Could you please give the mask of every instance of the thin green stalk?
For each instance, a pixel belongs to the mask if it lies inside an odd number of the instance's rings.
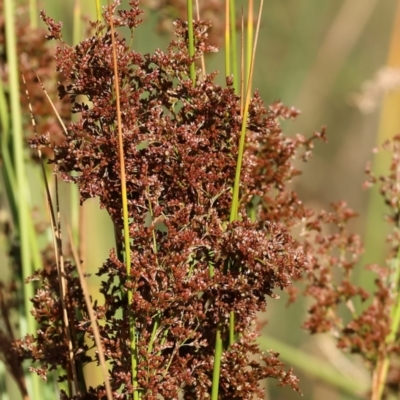
[[[21,253],[21,258],[23,281],[31,275],[33,271],[31,261],[30,243],[29,232],[25,227],[30,218],[28,207],[26,201],[29,197],[27,191],[28,187],[26,179],[24,164],[24,150],[23,141],[22,116],[21,107],[19,101],[20,88],[19,85],[19,72],[17,57],[17,50],[15,26],[16,26],[14,13],[15,7],[15,1],[9,0],[4,3],[5,24],[6,36],[6,44],[8,59],[8,66],[9,74],[11,121],[14,156],[14,160],[16,171],[16,185],[18,196],[18,219]],[[24,284],[24,296],[25,316],[27,324],[27,332],[34,334],[36,327],[35,320],[29,311],[31,306],[30,299],[34,297],[33,284]],[[32,374],[32,397],[36,399],[41,397],[41,393],[38,376]]]
[[[0,394],[1,398],[5,400],[9,400],[9,399],[6,382],[7,372],[7,370],[3,361],[0,361]]]
[[[83,260],[82,248],[83,250],[83,239],[81,229],[81,221],[83,209],[80,206],[80,197],[78,189],[74,184],[69,187],[70,197],[70,205],[72,237],[75,244],[78,250],[79,258]],[[73,24],[73,36],[72,41],[74,45],[78,44],[82,38],[82,26],[81,22],[82,16],[82,10],[81,5],[79,0],[75,0],[74,5],[72,26]],[[72,122],[77,122],[77,115],[72,113]],[[82,101],[87,103],[87,99],[83,97]],[[77,176],[77,172],[73,171],[73,176]]]
[[[148,351],[149,355],[152,352],[155,338],[158,329],[160,324],[161,317],[161,313],[159,311],[154,319],[154,323],[152,332],[150,340],[148,347]],[[154,254],[156,257],[156,263],[158,266],[157,251],[157,242],[156,238],[155,229],[154,228],[152,233],[153,239],[153,250]],[[149,206],[149,211],[152,221],[154,216],[151,202],[152,201],[148,200]]]
[[[36,29],[38,25],[38,20],[37,22],[38,14],[38,10],[37,1],[35,0],[29,0],[29,10],[30,22],[30,26],[32,29]]]
[[[75,45],[80,42],[81,36],[82,25],[81,22],[81,7],[80,2],[79,0],[75,0],[74,4],[73,15],[73,45]]]
[[[230,0],[226,0],[225,9],[225,14],[226,18],[225,25],[225,76],[227,77],[231,75],[231,41],[230,36],[231,38],[230,25]]]
[[[9,77],[11,118],[13,134],[12,133],[16,178],[15,185],[18,199],[27,199],[27,185],[24,164],[24,151],[22,127],[22,115],[21,106],[19,102],[19,88],[18,71],[17,50],[15,37],[14,0],[4,2],[7,54],[8,66],[10,73]],[[29,239],[27,230],[23,229],[29,217],[27,207],[25,206],[26,202],[22,201],[19,208],[18,219],[21,247],[21,259],[24,279],[28,277],[31,273],[30,255],[29,246]],[[33,297],[33,292],[32,285],[25,285],[30,289],[27,289],[25,303],[29,332],[34,332],[35,325],[33,318],[28,311],[30,307],[29,298]]]
[[[8,106],[7,105],[2,83],[0,80],[0,115],[2,132],[0,140],[1,146],[0,145],[3,164],[3,169],[2,167],[4,183],[10,207],[13,222],[19,235],[18,224],[19,219],[18,212],[18,197],[17,195],[18,191],[16,179],[9,150],[10,146],[10,132]],[[29,241],[32,252],[32,262],[34,270],[39,270],[42,266],[42,262],[36,233],[31,217],[26,222],[26,228],[29,234]]]
[[[230,217],[230,222],[237,220],[238,213],[239,207],[239,197],[240,181],[241,171],[245,146],[245,142],[247,127],[247,120],[249,111],[251,90],[250,90],[253,73],[254,69],[255,53],[259,33],[261,18],[261,13],[263,6],[263,0],[261,0],[258,18],[256,34],[255,40],[253,45],[252,56],[249,75],[249,83],[247,87],[247,91],[246,96],[243,114],[243,118],[241,130],[236,168],[235,178],[234,183],[232,201]]]
[[[155,338],[159,327],[161,317],[159,312],[155,318],[152,332],[150,340],[148,347],[148,353],[150,354],[152,352]]]
[[[188,29],[188,39],[189,43],[188,48],[190,57],[193,57],[195,53],[194,42],[194,38],[193,17],[193,1],[191,0],[187,0],[187,7]],[[194,87],[196,83],[196,77],[195,64],[193,61],[190,65],[190,77],[193,83]]]
[[[212,383],[211,400],[218,400],[220,375],[221,361],[223,349],[222,336],[222,329],[219,323],[217,327],[216,338],[214,355],[214,359],[213,378]]]
[[[220,373],[221,363],[221,359],[223,351],[222,330],[221,323],[218,323],[216,333],[215,348],[214,353],[213,374],[211,394],[211,400],[218,400],[219,387]],[[209,269],[211,279],[214,275],[214,266],[210,263]]]
[[[250,72],[252,56],[253,45],[254,35],[254,13],[253,11],[254,7],[253,0],[249,0],[248,5],[248,15],[247,28],[247,32],[246,59],[246,72],[245,85],[246,89],[249,86]]]
[[[238,55],[237,42],[236,21],[235,0],[229,0],[230,23],[231,41],[231,51],[232,57],[231,57],[233,77],[233,87],[237,95],[240,91],[240,82],[238,68]]]
[[[95,0],[96,7],[96,11],[97,21],[100,21],[102,17],[101,14],[101,7],[100,0]]]
[[[126,181],[125,164],[122,131],[122,125],[120,101],[118,70],[117,58],[116,51],[115,34],[113,17],[111,16],[110,21],[113,52],[113,64],[115,79],[116,109],[117,113],[117,123],[119,143],[119,155],[121,178],[122,206],[123,216],[124,245],[125,249],[125,261],[128,280],[131,278],[131,264],[130,245],[129,222],[128,206]],[[132,310],[133,295],[132,290],[128,290],[128,309],[130,341],[132,372],[133,398],[135,400],[139,400],[141,396],[138,387],[138,358],[136,342],[136,331],[135,322]]]
[[[245,146],[245,140],[247,128],[247,124],[250,102],[250,83],[247,88],[242,124],[238,153],[232,199],[230,218],[230,222],[237,220],[239,207],[239,195],[241,171]],[[217,400],[218,398],[220,371],[222,352],[222,327],[218,325],[216,335],[215,353],[214,364],[211,400]],[[259,33],[261,17],[261,13],[263,6],[263,0],[261,0],[260,5],[256,35],[256,38],[253,47],[251,65],[249,77],[249,82],[251,82],[254,68],[255,51]],[[234,311],[231,311],[229,321],[229,345],[233,345],[235,338],[235,318]]]
[[[261,17],[261,13],[263,5],[263,0],[261,0],[260,5],[255,42],[254,41],[253,47],[251,64],[249,76],[249,82],[247,87],[245,103],[243,113],[243,117],[239,145],[235,176],[232,199],[230,218],[230,223],[238,219],[239,203],[240,180],[245,146],[245,142],[247,127],[247,122],[250,104],[251,90],[250,90],[254,67],[255,53],[259,32]],[[231,311],[230,315],[229,330],[229,341],[230,345],[233,344],[235,335],[235,320],[234,311]]]
[[[0,141],[1,145],[0,147],[3,164],[2,169],[5,188],[9,202],[12,215],[12,219],[17,227],[18,216],[17,197],[17,186],[10,153],[10,121],[9,117],[10,115],[4,90],[3,82],[0,79],[0,112],[1,130]]]

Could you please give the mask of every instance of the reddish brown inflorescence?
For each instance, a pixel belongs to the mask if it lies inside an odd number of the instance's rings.
[[[400,217],[400,135],[383,146],[391,152],[390,172],[385,176],[374,176],[369,165],[367,169],[368,180],[364,186],[377,185],[387,207],[386,219],[392,227],[387,239],[390,248],[387,260],[387,266],[370,265],[365,268],[375,273],[375,287],[372,294],[354,283],[354,270],[360,261],[363,248],[359,235],[352,234],[348,229],[348,222],[357,215],[343,202],[332,205],[332,212],[322,212],[307,218],[302,234],[304,238],[303,247],[309,262],[304,276],[306,287],[304,294],[315,300],[309,310],[309,316],[304,325],[311,333],[331,332],[337,340],[338,348],[359,355],[372,372],[372,398],[381,398],[380,386],[388,388],[398,394],[399,381],[398,366],[399,349],[396,316],[398,311],[399,281],[398,263],[400,239],[399,229]]]
[[[307,158],[313,139],[288,138],[282,134],[278,119],[296,117],[297,111],[276,103],[267,108],[256,92],[251,102],[247,125],[249,129],[241,179],[239,221],[229,223],[233,187],[242,121],[239,97],[235,95],[230,78],[225,88],[214,83],[215,73],[197,79],[194,86],[188,75],[189,65],[204,53],[216,50],[207,43],[208,23],[195,22],[196,53],[192,59],[188,56],[187,23],[175,21],[176,38],[165,52],[142,55],[129,48],[122,36],[115,36],[120,90],[121,114],[128,203],[131,264],[129,277],[119,251],[113,251],[98,273],[103,279],[101,291],[105,299],[104,305],[94,306],[100,325],[102,341],[111,369],[111,384],[116,398],[127,399],[134,389],[139,389],[143,399],[167,398],[208,399],[211,386],[217,325],[222,326],[225,346],[221,365],[220,399],[243,399],[264,398],[259,381],[270,376],[297,389],[297,379],[284,369],[276,354],[260,354],[253,330],[257,312],[266,310],[266,296],[274,296],[275,288],[285,288],[304,270],[306,262],[302,252],[288,232],[307,213],[295,194],[286,186],[298,172],[292,165],[298,149],[303,146]],[[123,232],[119,151],[110,18],[114,18],[114,26],[134,28],[140,23],[138,1],[130,1],[130,11],[117,10],[117,2],[104,13],[104,23],[94,23],[95,34],[72,48],[63,42],[59,26],[42,12],[42,17],[49,27],[51,37],[62,42],[56,53],[57,70],[67,78],[67,84],[59,86],[60,98],[71,98],[73,112],[80,114],[79,121],[68,126],[68,133],[63,143],[54,146],[45,135],[32,140],[34,147],[49,146],[54,150],[54,169],[65,181],[77,183],[82,201],[97,196],[114,223],[118,236]],[[129,308],[135,324],[138,355],[138,388],[132,388],[128,318],[119,317],[119,310]],[[54,366],[58,363],[35,355],[46,354],[47,343],[37,339],[35,353],[29,345],[31,356]],[[235,316],[236,343],[227,347],[227,328],[231,311]],[[87,314],[83,310],[82,321],[75,322],[77,332],[90,332]],[[104,393],[103,386],[90,390],[89,398],[100,398]],[[133,303],[127,304],[127,290],[133,293]],[[84,343],[79,351],[75,350],[78,360],[86,349]],[[67,366],[66,351],[59,363]],[[88,101],[79,103],[78,96],[85,96]],[[70,296],[80,296],[76,290]]]

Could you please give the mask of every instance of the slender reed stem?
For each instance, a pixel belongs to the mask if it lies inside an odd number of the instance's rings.
[[[254,69],[255,54],[259,33],[261,18],[261,13],[263,5],[263,0],[261,0],[260,5],[256,34],[255,40],[253,46],[252,57],[249,76],[249,82],[246,93],[246,96],[243,114],[243,119],[239,144],[238,154],[233,192],[230,218],[230,222],[237,220],[239,207],[239,195],[240,183],[241,169],[242,165],[245,146],[245,141],[247,126],[247,121],[250,103],[250,98],[251,92],[250,88]]]
[[[38,20],[37,22],[38,14],[38,10],[37,1],[35,0],[29,0],[29,12],[30,22],[30,26],[32,29],[36,29],[38,25]]]
[[[245,146],[245,142],[247,127],[247,121],[250,103],[251,90],[250,90],[254,67],[255,53],[258,38],[263,4],[263,0],[261,0],[258,17],[258,21],[255,41],[253,45],[252,56],[249,78],[243,112],[243,116],[241,134],[239,144],[238,154],[232,200],[230,219],[230,223],[238,219],[239,202],[240,178]],[[229,333],[229,340],[230,346],[234,341],[235,334],[234,330],[235,320],[234,313],[232,310],[230,314]]]
[[[80,2],[79,0],[75,0],[74,4],[73,13],[73,44],[75,45],[80,41],[81,35],[82,24],[81,23],[81,7]]]
[[[100,21],[102,17],[101,16],[101,5],[100,0],[95,0],[96,8],[96,15],[97,21]]]
[[[251,93],[249,84],[247,88],[244,108],[243,113],[243,118],[236,168],[230,216],[230,222],[237,220],[239,207],[239,194],[241,170],[243,159],[245,144],[245,140],[247,128],[247,121],[250,103],[250,97]],[[215,350],[215,354],[213,374],[212,393],[212,400],[217,400],[219,387],[220,368],[222,352],[222,328],[219,324],[217,328]],[[254,68],[254,58],[258,37],[260,25],[262,8],[263,8],[263,0],[261,0],[258,18],[256,37],[253,47],[251,65],[249,77],[249,82],[251,82]],[[229,345],[233,344],[235,340],[235,318],[234,311],[231,310],[229,320]],[[237,74],[235,79],[239,82]],[[230,16],[235,15],[230,12]],[[229,8],[231,8],[232,4],[231,2]],[[237,55],[235,63],[237,64]],[[232,21],[230,24],[232,28]]]
[[[230,17],[229,19],[230,23],[231,41],[231,53],[232,55],[231,60],[232,64],[233,82],[233,86],[236,94],[240,94],[240,82],[238,64],[238,55],[237,42],[236,21],[235,0],[229,0],[230,5],[229,6]]]
[[[226,0],[225,5],[225,76],[227,77],[231,75],[231,49],[230,28],[230,0]]]
[[[115,79],[116,107],[117,115],[117,125],[119,141],[119,155],[121,179],[122,205],[123,217],[124,244],[125,248],[125,259],[128,281],[131,276],[130,234],[129,233],[129,228],[126,179],[124,154],[122,132],[122,125],[120,101],[118,70],[115,35],[113,16],[111,14],[110,19],[111,32],[113,51],[113,63]],[[138,359],[136,341],[136,331],[135,322],[132,311],[132,306],[133,294],[131,289],[128,290],[128,308],[129,322],[130,338],[131,356],[132,372],[133,400],[140,400],[140,394],[138,390],[138,381],[137,377],[138,371]]]
[[[25,228],[30,218],[27,202],[28,197],[28,187],[26,179],[24,163],[24,154],[22,120],[22,113],[19,98],[20,91],[19,82],[19,71],[17,57],[17,48],[15,26],[15,1],[9,0],[4,3],[6,46],[8,59],[10,94],[10,103],[12,134],[14,157],[16,189],[17,196],[19,239],[20,239],[22,271],[24,282],[32,273],[31,252],[30,243],[29,230]],[[27,324],[27,331],[32,334],[35,332],[36,326],[35,320],[29,311],[31,306],[30,299],[34,297],[33,284],[23,284],[24,298],[25,316]],[[39,378],[35,375],[31,376],[32,388],[32,398],[40,398],[41,392]]]
[[[18,190],[14,171],[10,151],[10,143],[11,139],[10,130],[10,113],[2,80],[0,78],[0,122],[1,126],[0,147],[1,155],[3,163],[2,168],[5,190],[9,201],[12,219],[16,226],[18,221],[17,190]]]
[[[249,0],[248,3],[248,11],[247,32],[246,61],[246,88],[248,87],[249,83],[251,64],[253,47],[254,33],[254,7],[253,0]]]
[[[221,363],[221,359],[223,350],[222,335],[222,329],[220,324],[218,324],[216,335],[214,358],[213,378],[212,385],[211,400],[218,400],[219,388],[220,373]]]
[[[190,57],[193,57],[195,53],[194,42],[194,38],[193,17],[193,1],[191,0],[187,0],[187,7],[188,29],[188,39],[189,43],[188,48]],[[194,87],[196,83],[196,74],[194,60],[190,65],[190,77],[193,83]]]
[[[243,102],[245,90],[245,88],[247,84],[247,77],[245,77],[246,73],[245,72],[245,58],[244,54],[245,50],[244,39],[244,19],[243,12],[242,10],[241,19],[241,63],[240,84],[240,100],[241,104],[240,105],[241,117],[243,117]]]

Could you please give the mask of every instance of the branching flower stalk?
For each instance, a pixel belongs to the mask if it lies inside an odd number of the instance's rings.
[[[343,201],[332,205],[332,209],[315,214],[304,206],[289,185],[299,171],[292,165],[296,157],[307,161],[315,139],[324,139],[324,130],[308,138],[298,135],[292,138],[284,135],[278,121],[295,118],[299,112],[278,102],[265,106],[257,91],[251,96],[252,77],[259,22],[253,44],[252,0],[248,21],[246,73],[243,59],[241,99],[238,95],[239,76],[234,71],[235,34],[234,0],[227,0],[227,53],[226,85],[215,84],[216,73],[197,72],[196,65],[223,38],[222,2],[202,4],[200,8],[217,17],[215,26],[192,17],[192,1],[179,10],[189,22],[174,21],[175,37],[166,51],[143,54],[134,51],[121,34],[128,29],[132,36],[140,22],[139,1],[130,1],[128,10],[121,9],[117,0],[92,22],[89,37],[72,47],[63,42],[61,27],[43,12],[42,16],[50,32],[48,38],[59,41],[55,59],[57,71],[51,71],[52,54],[44,49],[41,34],[28,35],[34,42],[36,75],[24,57],[18,59],[29,92],[34,91],[39,77],[52,80],[56,72],[60,98],[71,105],[78,118],[65,126],[65,138],[57,134],[58,125],[43,101],[44,93],[34,93],[33,113],[38,121],[38,134],[30,143],[48,156],[57,176],[78,186],[81,203],[96,196],[113,221],[118,241],[98,271],[104,302],[90,303],[78,257],[69,259],[61,243],[60,217],[51,212],[55,248],[35,249],[34,227],[30,219],[21,239],[22,260],[10,255],[14,266],[26,265],[28,247],[35,252],[36,271],[28,280],[39,288],[32,297],[32,314],[39,328],[21,340],[15,340],[9,320],[17,288],[0,282],[0,316],[5,327],[0,329],[0,355],[27,397],[21,361],[28,359],[36,363],[30,369],[44,379],[55,369],[68,392],[61,391],[62,400],[91,400],[101,398],[146,400],[180,398],[187,400],[209,398],[219,400],[265,398],[260,382],[267,377],[298,390],[297,378],[283,366],[275,352],[261,353],[256,342],[256,314],[265,310],[276,289],[287,289],[294,300],[293,280],[304,279],[304,295],[314,298],[305,327],[312,333],[332,332],[342,350],[361,355],[372,374],[371,399],[380,400],[392,393],[398,394],[400,370],[398,366],[400,309],[399,300],[400,198],[399,179],[400,151],[399,136],[387,145],[393,155],[390,174],[377,178],[369,172],[369,185],[377,182],[390,212],[386,217],[393,227],[389,240],[389,267],[369,266],[377,275],[373,296],[351,281],[362,250],[360,237],[349,232],[346,224],[356,215]],[[23,143],[15,113],[6,110],[20,99],[22,106],[26,105],[17,84],[15,52],[30,54],[32,45],[18,33],[14,53],[6,54],[8,67],[1,70],[2,80],[14,88],[9,94],[0,86],[0,113],[12,116],[2,120],[2,158],[14,225],[21,225],[10,235],[8,222],[0,224],[1,234],[17,237],[28,210],[17,207],[21,184]],[[85,364],[101,364],[106,382],[95,387],[87,387],[81,371]],[[357,390],[344,379],[335,384],[352,393],[364,390],[364,383]],[[283,347],[286,359],[297,354],[289,347]],[[8,151],[11,138],[15,139],[14,156]],[[98,352],[91,354],[90,342],[95,340]],[[161,4],[178,5],[177,0],[169,0]],[[52,211],[50,192],[46,184],[49,206]],[[363,305],[359,311],[354,306],[355,300]],[[290,233],[302,231],[294,240]],[[18,27],[18,32],[27,32],[27,27]],[[279,341],[270,345],[279,349]]]
[[[110,368],[110,382],[114,398],[127,399],[137,396],[143,399],[170,398],[196,399],[209,397],[212,391],[215,399],[251,399],[264,397],[260,382],[265,378],[276,378],[281,385],[290,385],[297,390],[297,380],[290,371],[286,371],[275,353],[260,354],[253,328],[258,312],[265,310],[268,297],[274,297],[275,288],[285,288],[305,269],[306,261],[297,243],[288,232],[304,215],[304,208],[287,185],[298,172],[291,163],[303,148],[307,155],[318,132],[308,140],[302,137],[288,138],[282,133],[278,120],[297,117],[298,112],[279,103],[266,107],[257,92],[251,98],[248,90],[244,114],[230,76],[225,88],[214,83],[216,73],[191,76],[190,67],[206,53],[216,51],[208,41],[209,23],[193,21],[193,57],[189,50],[189,24],[175,20],[175,38],[166,52],[160,50],[143,55],[131,49],[118,31],[122,26],[134,30],[141,22],[138,1],[131,1],[129,10],[120,10],[116,2],[105,10],[102,20],[93,23],[93,36],[72,47],[63,42],[60,26],[42,12],[41,16],[49,28],[49,39],[59,40],[56,56],[57,70],[65,76],[65,82],[59,85],[60,98],[70,98],[73,112],[80,116],[79,121],[68,124],[65,142],[53,143],[45,134],[30,141],[34,147],[49,147],[55,153],[51,161],[57,174],[78,186],[82,202],[89,198],[97,197],[110,216],[117,232],[124,232],[125,259],[121,259],[114,248],[99,270],[104,303],[92,305],[99,322],[99,333]],[[53,344],[60,334],[57,322],[61,308],[51,269],[35,275],[47,291],[34,302],[41,335],[27,338],[21,345],[23,356],[41,363],[37,372],[45,376],[49,369],[65,366],[68,361],[66,343]],[[81,315],[71,317],[79,340],[75,342],[76,363],[96,362],[96,357],[89,356],[86,338],[93,338],[89,316],[83,310]],[[70,283],[67,295],[73,307],[85,310],[85,301],[72,265],[67,263],[65,275]],[[255,223],[247,217],[246,209],[256,196],[260,200]],[[105,395],[104,384],[80,394],[83,399]],[[234,343],[228,329],[233,312],[236,316],[232,332],[238,337]],[[45,312],[46,296],[51,297],[52,315]],[[130,318],[120,318],[120,308],[130,310]],[[218,379],[213,376],[215,362],[219,362]],[[219,355],[215,353],[219,341],[222,347]],[[80,102],[77,96],[86,96],[88,101]],[[126,200],[126,210],[121,204],[121,198]],[[133,321],[136,341],[132,338]]]
[[[124,147],[122,135],[122,124],[120,100],[120,94],[118,72],[118,67],[116,51],[116,43],[113,16],[109,19],[112,44],[113,65],[115,92],[118,139],[118,148],[120,167],[121,191],[123,218],[123,227],[125,251],[124,250],[127,277],[130,278],[131,268],[130,239],[128,207],[128,201],[126,179],[125,162]],[[137,378],[138,361],[138,357],[136,345],[136,324],[134,316],[132,312],[131,306],[133,302],[133,294],[132,290],[128,289],[128,307],[129,329],[129,336],[131,355],[131,362],[132,368],[131,372],[133,389],[133,400],[139,400],[140,396]],[[114,15],[114,9],[109,5],[110,10]]]

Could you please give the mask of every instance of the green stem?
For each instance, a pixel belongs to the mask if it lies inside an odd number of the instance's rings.
[[[81,36],[81,31],[82,27],[81,20],[81,8],[80,3],[79,1],[75,1],[73,12],[73,45],[75,45],[79,43]]]
[[[18,211],[18,222],[21,251],[21,258],[23,281],[29,277],[33,271],[31,262],[30,239],[29,231],[26,227],[30,218],[27,202],[29,198],[28,187],[26,179],[24,164],[24,144],[22,124],[22,113],[19,98],[20,94],[19,77],[19,70],[17,56],[16,34],[15,29],[16,25],[14,12],[15,8],[15,1],[9,0],[4,3],[6,46],[8,58],[9,81],[10,91],[10,103],[12,134],[14,157],[17,201]],[[31,307],[30,299],[34,297],[34,292],[32,283],[23,285],[24,297],[25,316],[27,324],[27,332],[22,332],[33,334],[36,329],[36,324],[32,315],[29,311]],[[32,376],[32,398],[41,398],[40,383],[38,377],[35,375]]]
[[[130,242],[129,221],[126,178],[123,140],[122,133],[122,123],[120,99],[119,79],[115,37],[114,22],[112,15],[110,19],[111,34],[113,50],[113,64],[115,80],[116,109],[119,149],[119,154],[121,181],[121,194],[122,204],[123,224],[125,259],[127,277],[128,283],[131,279],[131,256],[130,252],[131,246]],[[131,359],[131,363],[132,367],[131,372],[131,376],[133,388],[133,399],[138,400],[141,398],[138,386],[138,358],[136,338],[136,323],[135,321],[132,307],[133,303],[133,293],[132,289],[128,289],[128,310],[129,328]]]
[[[195,55],[194,40],[193,16],[193,1],[191,0],[187,0],[187,7],[188,29],[188,37],[189,45],[188,43],[189,56],[192,57]],[[195,64],[193,61],[190,65],[190,77],[193,83],[194,87],[196,83],[196,77]]]
[[[225,76],[227,77],[231,75],[231,42],[230,21],[230,0],[225,0],[226,2],[225,17],[226,15],[225,32]]]
[[[239,94],[239,83],[237,53],[237,45],[235,19],[235,4],[234,0],[227,0],[226,7],[226,18],[230,22],[226,24],[225,39],[226,42],[225,65],[226,76],[230,76],[230,66],[232,61],[233,67],[233,86],[236,94]],[[250,100],[249,99],[249,93],[247,93],[242,125],[236,169],[230,217],[230,223],[237,219],[239,206],[239,191],[241,170],[243,158],[247,125],[248,112]],[[218,324],[216,335],[215,352],[212,389],[212,400],[216,400],[218,397],[220,371],[222,352],[223,348],[222,343],[222,335],[221,326]],[[229,319],[229,347],[235,342],[235,315],[232,309]],[[232,53],[232,59],[229,57]]]
[[[239,86],[240,82],[238,68],[238,55],[237,42],[236,21],[235,0],[229,0],[230,4],[229,10],[230,12],[230,22],[231,44],[231,52],[232,56],[231,60],[232,64],[233,80],[233,86],[236,94],[239,94]]]
[[[29,0],[29,10],[30,22],[30,26],[32,29],[36,29],[38,25],[37,20],[38,12],[37,1],[35,0]]]
[[[252,56],[253,45],[254,35],[254,24],[253,19],[254,21],[253,10],[253,0],[249,0],[248,22],[247,25],[247,34],[246,57],[246,72],[245,85],[246,89],[249,86],[250,82],[250,72]]]
[[[152,332],[150,340],[148,347],[148,353],[150,354],[152,352],[155,338],[160,322],[160,315],[159,312],[155,318]]]
[[[12,216],[12,220],[15,226],[18,227],[17,185],[10,152],[10,120],[9,118],[10,114],[2,80],[0,80],[0,118],[1,124],[0,147],[3,164],[1,170],[2,168],[5,189],[10,206]]]
[[[218,400],[219,388],[220,373],[221,363],[221,359],[223,350],[222,337],[222,329],[219,323],[217,327],[216,337],[214,357],[214,361],[213,376],[212,385],[211,400]]]
[[[96,7],[96,11],[97,21],[100,21],[102,17],[101,14],[101,7],[100,0],[95,0]]]

